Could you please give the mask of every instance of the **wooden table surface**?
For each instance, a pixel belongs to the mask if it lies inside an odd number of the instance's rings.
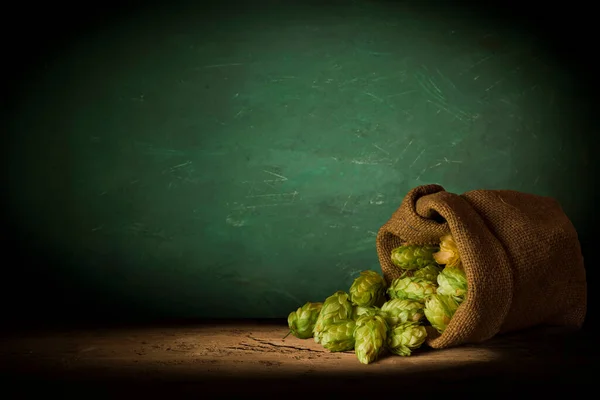
[[[349,392],[356,394],[401,387],[404,392],[417,392],[435,397],[451,388],[474,391],[490,390],[494,392],[516,390],[582,390],[590,380],[584,376],[597,352],[591,340],[592,334],[586,331],[573,331],[560,328],[540,328],[494,338],[485,343],[442,350],[423,348],[410,357],[388,356],[370,365],[361,365],[353,352],[331,353],[310,339],[300,340],[290,335],[284,340],[287,329],[285,322],[221,321],[183,325],[51,330],[15,334],[4,337],[0,345],[1,377],[23,394],[30,390],[62,390],[70,393],[90,389],[97,395],[110,393],[111,397],[164,393],[212,393],[211,398],[220,395],[245,396],[254,392],[289,395],[311,394],[318,390],[323,394],[329,390]]]

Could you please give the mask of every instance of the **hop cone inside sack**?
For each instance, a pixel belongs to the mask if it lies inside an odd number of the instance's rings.
[[[420,301],[397,299],[391,299],[382,306],[381,311],[389,326],[393,326],[400,323],[411,322],[419,322],[424,316],[424,305]]]
[[[438,247],[430,246],[407,245],[405,246],[401,246],[393,250],[391,254],[391,261],[397,266],[405,270],[413,270],[425,267],[436,262],[432,255],[440,249]]]
[[[413,277],[424,279],[433,282],[437,282],[437,277],[441,271],[441,268],[438,266],[432,264],[417,270],[413,273]]]
[[[301,339],[307,339],[313,336],[313,330],[319,314],[322,308],[323,303],[314,303],[308,302],[288,315],[288,325],[291,333],[295,336]]]
[[[355,342],[354,338],[354,334],[356,327],[356,322],[353,320],[345,320],[337,322],[333,322],[325,325],[325,328],[321,336],[321,345],[332,352],[348,351],[354,349]]]
[[[443,333],[458,307],[459,303],[451,296],[436,294],[432,294],[425,302],[425,307],[424,312],[427,319],[431,324],[432,327],[436,329],[439,333]]]
[[[436,292],[436,283],[420,278],[412,277],[406,277],[394,279],[387,292],[391,299],[403,299],[420,301],[424,301],[426,297]]]
[[[385,349],[386,340],[387,338],[388,326],[383,317],[378,315],[374,316],[363,316],[358,319],[356,323],[355,340],[355,353],[360,363],[367,364],[376,361]]]
[[[386,283],[383,277],[376,272],[371,270],[366,271],[362,271],[359,277],[355,279],[349,291],[351,300],[351,302],[359,306],[369,307],[372,306],[381,306],[385,300]]]
[[[314,339],[316,343],[320,343],[322,335],[325,329],[326,324],[352,318],[353,307],[349,299],[349,295],[343,291],[338,291],[327,298],[324,302],[315,324],[313,332],[314,334]]]
[[[402,356],[410,356],[413,350],[418,348],[423,344],[426,339],[427,335],[425,327],[414,322],[406,322],[397,325],[392,328],[387,338],[387,345],[390,351],[394,354]]]
[[[438,252],[432,255],[436,262],[447,267],[456,267],[461,265],[461,261],[456,243],[452,235],[446,235],[441,238],[440,247]]]
[[[462,303],[467,292],[467,279],[465,271],[461,268],[453,267],[445,267],[437,277],[438,286],[437,293],[443,295],[452,296],[457,302]]]

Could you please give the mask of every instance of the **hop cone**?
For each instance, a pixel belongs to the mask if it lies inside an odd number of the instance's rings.
[[[380,306],[385,300],[386,283],[383,277],[375,271],[368,270],[360,272],[360,276],[355,279],[349,291],[351,300],[354,304],[367,307],[374,306]]]
[[[396,299],[403,299],[420,301],[424,301],[426,297],[436,292],[436,284],[430,281],[421,278],[411,277],[405,277],[403,278],[398,278],[393,281],[388,290],[389,298]]]
[[[446,267],[455,267],[460,266],[461,262],[456,243],[452,235],[446,235],[441,238],[440,248],[438,252],[432,255],[437,263],[442,265],[446,265]]]
[[[384,318],[378,315],[374,316],[368,316],[366,315],[359,318],[356,323],[355,338],[355,352],[358,359],[361,363],[366,364],[376,361],[385,349],[388,327]]]
[[[457,302],[461,303],[464,299],[467,292],[467,280],[465,272],[462,268],[453,268],[445,267],[437,277],[438,287],[437,292],[438,294],[452,296]]]
[[[412,351],[420,347],[424,342],[427,336],[425,327],[413,322],[406,322],[395,326],[390,332],[387,338],[387,345],[389,350],[394,354],[402,356],[411,356]]]
[[[324,347],[332,352],[348,351],[353,349],[355,343],[354,338],[354,334],[356,327],[356,322],[353,320],[345,320],[328,324],[327,324],[322,334],[321,343]]]
[[[303,339],[307,339],[313,336],[313,329],[319,314],[322,308],[323,303],[314,303],[308,302],[288,315],[288,325],[291,333],[298,338]]]
[[[457,309],[459,305],[451,296],[437,294],[433,294],[426,300],[424,312],[427,319],[431,324],[439,333],[443,333]]]
[[[433,253],[437,252],[440,248],[432,246],[409,245],[405,246],[401,246],[393,250],[391,254],[391,261],[397,266],[406,270],[413,270],[425,267],[426,266],[435,262],[433,257]]]
[[[441,271],[441,268],[433,264],[429,265],[415,271],[413,274],[414,277],[420,278],[433,282],[437,282],[437,277]]]
[[[421,302],[412,300],[391,299],[382,306],[381,310],[389,326],[394,326],[400,323],[411,322],[419,322],[424,316],[423,310],[424,306]]]
[[[349,299],[349,295],[343,291],[338,291],[324,300],[321,310],[315,323],[314,330],[313,330],[315,342],[320,343],[322,334],[327,324],[351,318],[353,309],[352,305]]]
[[[352,315],[352,319],[356,321],[358,318],[364,315],[372,316],[377,315],[380,313],[380,309],[376,307],[372,307],[354,306],[353,309]]]

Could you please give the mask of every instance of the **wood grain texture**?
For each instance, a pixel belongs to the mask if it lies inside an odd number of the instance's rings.
[[[202,390],[207,393],[240,395],[258,391],[289,393],[290,387],[296,393],[327,389],[359,393],[375,384],[382,388],[398,385],[418,391],[428,388],[432,393],[454,387],[478,390],[481,385],[496,390],[513,390],[517,386],[549,388],[553,385],[583,387],[579,373],[591,364],[593,348],[588,333],[569,331],[557,328],[544,328],[496,338],[485,343],[444,350],[422,349],[410,357],[389,356],[369,365],[360,365],[353,352],[330,353],[312,340],[301,340],[290,336],[284,340],[287,330],[284,324],[273,323],[223,322],[180,326],[56,331],[16,335],[4,339],[0,345],[1,375],[13,382],[34,382],[34,385],[20,385],[20,390],[47,385],[64,390],[95,387],[94,393],[119,388],[118,394],[123,394],[135,387],[135,393],[151,393]],[[355,382],[350,388],[347,382]]]

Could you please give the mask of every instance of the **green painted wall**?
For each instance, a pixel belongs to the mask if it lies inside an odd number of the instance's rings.
[[[592,192],[581,188],[590,173],[591,151],[582,134],[586,128],[576,75],[549,50],[535,32],[457,12],[444,15],[435,9],[388,2],[354,2],[326,6],[311,2],[265,2],[216,10],[171,6],[109,18],[95,28],[82,29],[25,74],[10,117],[8,200],[14,237],[27,249],[13,287],[45,316],[91,315],[141,317],[282,317],[306,301],[317,301],[340,289],[346,289],[360,270],[379,268],[374,243],[376,233],[412,186],[437,182],[453,193],[482,188],[513,188],[558,198],[579,229],[585,230]]]

